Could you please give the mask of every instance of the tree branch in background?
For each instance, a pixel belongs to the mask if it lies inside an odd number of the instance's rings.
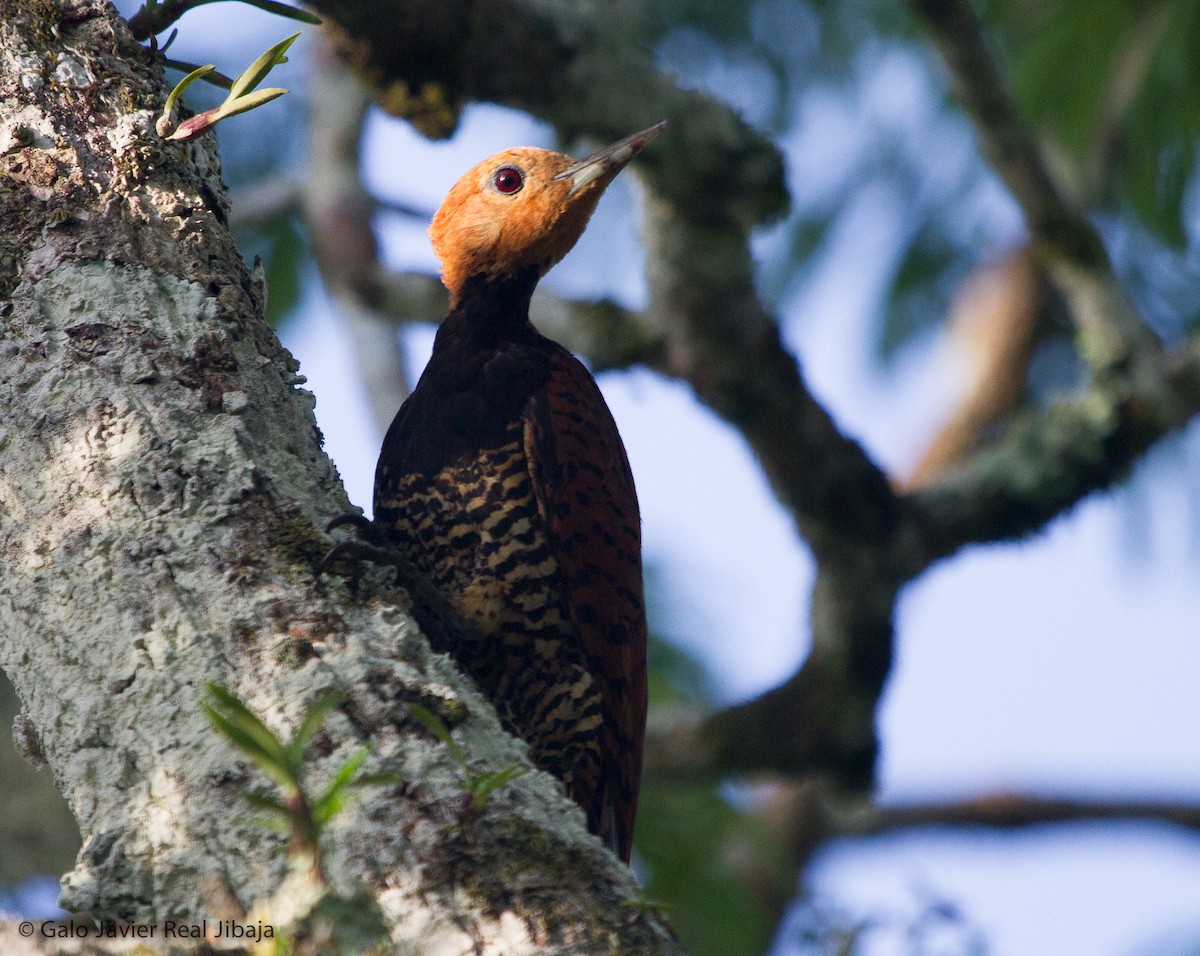
[[[665,340],[656,324],[651,322],[647,314],[631,311],[608,299],[591,302],[566,300],[536,291],[531,306],[531,320],[540,331],[571,350],[587,357],[593,369],[598,372],[626,369],[635,365],[641,365],[664,372],[667,362],[667,349]]]
[[[954,89],[977,129],[985,158],[1006,183],[1023,210],[1032,236],[1032,250],[1067,298],[1078,330],[1080,350],[1096,374],[1133,360],[1137,353],[1153,353],[1157,343],[1116,279],[1103,244],[1095,229],[1063,196],[1046,167],[1038,143],[1016,109],[987,45],[978,18],[967,0],[910,0],[912,7],[942,55]]]
[[[1038,321],[1045,298],[1044,281],[1025,248],[978,269],[959,290],[948,315],[949,336],[955,357],[966,379],[964,394],[956,401],[952,417],[944,424],[908,478],[894,482],[901,490],[911,490],[933,484],[942,473],[966,459],[980,444],[987,432],[1014,412],[1024,392],[1027,373],[1034,350]]]
[[[231,190],[230,226],[232,230],[265,230],[282,218],[300,214],[302,210],[303,192],[307,183],[300,177],[279,174],[262,178],[247,186]]]
[[[596,371],[625,369],[638,364],[661,370],[665,364],[665,344],[661,335],[649,322],[645,315],[628,310],[608,300],[593,302],[567,300],[537,289],[530,307],[531,321],[540,331],[587,358]],[[398,325],[408,321],[439,322],[446,310],[446,291],[438,278],[426,274],[409,272],[387,272],[380,277],[381,311]]]
[[[1046,171],[1035,141],[1014,110],[968,5],[954,0],[913,0],[914,7],[943,51],[960,97],[979,128],[985,151],[1027,212],[1034,256],[1066,294],[1095,381],[1078,401],[1023,416],[998,444],[982,449],[920,491],[897,498],[883,473],[813,397],[753,286],[748,233],[786,207],[780,158],[774,147],[714,99],[678,89],[630,39],[620,17],[594,16],[590,7],[513,2],[500,9],[484,3],[315,0],[313,5],[339,26],[338,47],[375,88],[384,106],[431,135],[449,135],[467,100],[495,101],[552,122],[566,138],[582,130],[610,140],[665,117],[669,127],[637,165],[647,189],[645,234],[652,302],[644,315],[565,305],[546,330],[607,368],[638,360],[691,384],[699,398],[742,432],[815,555],[819,566],[813,605],[813,653],[800,671],[777,689],[719,714],[681,722],[650,746],[651,763],[695,773],[826,770],[860,786],[869,779],[875,754],[874,715],[891,662],[894,596],[902,584],[969,542],[1006,540],[1033,530],[1123,474],[1135,457],[1200,408],[1200,368],[1189,353],[1163,357],[1117,282],[1096,231],[1063,197]],[[619,323],[609,340],[635,344],[605,351],[604,336],[568,332],[583,317]],[[389,280],[400,296],[425,297],[431,280],[403,275]],[[1022,331],[1004,363],[1011,379],[1028,358],[1028,336]],[[1012,402],[1011,380],[1001,391],[998,407]]]
[[[985,449],[936,484],[911,496],[922,544],[896,560],[910,577],[968,543],[1007,540],[1035,531],[1091,493],[1112,485],[1150,446],[1200,411],[1194,384],[1199,371],[1192,346],[1174,356],[1164,356],[1119,283],[1099,237],[1088,221],[1064,199],[1048,172],[1035,139],[1019,117],[985,43],[977,17],[966,0],[910,0],[942,54],[955,89],[978,130],[984,153],[1022,206],[1031,232],[1031,250],[1063,293],[1077,327],[1080,348],[1095,377],[1088,391],[1077,400],[1021,416],[1013,423],[1003,441]]]
[[[329,48],[325,35],[319,33],[313,50],[310,83],[309,162],[303,208],[315,257],[335,304],[344,317],[378,432],[383,435],[410,389],[396,323],[385,313],[377,242],[371,219],[375,207],[361,180],[359,158],[360,141],[370,98]]]
[[[1194,804],[1054,798],[1013,793],[992,795],[961,801],[884,805],[849,813],[837,824],[841,834],[866,836],[919,827],[980,827],[1007,829],[1095,821],[1166,823],[1200,832],[1200,806]]]
[[[881,804],[860,799],[846,799],[821,781],[812,780],[801,783],[768,783],[753,798],[754,813],[800,857],[805,859],[817,845],[829,839],[876,836],[901,830],[931,827],[1011,829],[1088,821],[1160,822],[1200,831],[1200,805],[1151,801],[1118,801],[1064,798],[1018,793],[995,793],[959,800]]]
[[[1200,409],[1200,349],[1193,343],[1172,354],[1158,354],[1146,362],[1135,383],[1131,376],[1115,375],[1094,383],[1080,398],[1016,417],[1002,441],[981,451],[933,485],[907,497],[917,516],[922,540],[911,542],[898,562],[914,575],[932,562],[951,555],[968,543],[1010,540],[1032,533],[1089,495],[1122,479],[1136,460],[1160,439],[1185,425]]]
[[[265,229],[281,217],[301,214],[303,210],[303,193],[308,187],[308,181],[298,176],[275,175],[263,178],[249,185],[233,191],[230,224],[233,229]],[[397,202],[372,197],[374,212],[389,213],[428,222],[433,212]]]

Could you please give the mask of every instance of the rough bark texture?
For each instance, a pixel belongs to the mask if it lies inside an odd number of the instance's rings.
[[[63,907],[143,923],[237,913],[270,896],[286,869],[278,840],[245,815],[240,792],[270,787],[211,730],[196,705],[205,681],[224,682],[283,732],[325,688],[340,689],[345,701],[316,741],[312,777],[318,785],[365,740],[374,746],[371,767],[399,769],[412,785],[371,790],[333,824],[328,870],[338,889],[366,885],[378,895],[399,952],[675,952],[676,946],[655,916],[619,904],[638,893],[632,877],[583,827],[581,814],[546,775],[529,774],[497,793],[477,817],[464,817],[461,773],[444,748],[405,716],[414,699],[442,714],[474,763],[495,768],[524,760],[521,746],[501,732],[490,710],[444,658],[433,655],[391,592],[368,581],[352,597],[339,579],[317,581],[312,569],[330,543],[319,529],[348,506],[336,472],[324,454],[297,366],[261,319],[264,291],[238,257],[226,228],[225,195],[211,139],[168,146],[153,131],[166,91],[160,74],[108,5],[97,0],[0,4],[0,278],[0,665],[19,691],[32,733],[79,822],[86,844],[63,884]]]

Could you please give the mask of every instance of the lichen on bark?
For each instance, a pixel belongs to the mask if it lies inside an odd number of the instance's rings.
[[[287,867],[280,841],[246,815],[241,793],[269,785],[208,727],[196,699],[207,680],[229,685],[282,735],[326,689],[338,689],[344,700],[313,746],[311,778],[319,786],[364,742],[372,748],[368,767],[401,773],[409,785],[371,787],[330,828],[327,869],[337,891],[367,888],[379,901],[397,951],[578,952],[586,939],[616,940],[626,951],[677,952],[659,920],[620,907],[638,892],[631,875],[586,832],[581,814],[549,777],[532,772],[496,794],[476,819],[462,817],[462,774],[439,743],[406,718],[409,701],[442,699],[463,716],[454,733],[479,767],[525,761],[523,746],[502,732],[490,708],[446,658],[432,653],[383,572],[368,572],[353,594],[339,578],[317,579],[313,569],[330,541],[321,529],[349,506],[335,469],[324,453],[298,366],[262,319],[264,289],[237,254],[227,228],[227,201],[212,138],[166,146],[152,128],[166,92],[161,72],[106,3],[88,0],[33,5],[0,0],[0,447],[0,666],[19,690],[24,718],[80,825],[85,845],[63,884],[62,905],[103,917],[143,922],[245,913],[272,895]]]

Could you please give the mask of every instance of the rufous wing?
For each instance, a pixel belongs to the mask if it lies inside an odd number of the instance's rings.
[[[551,356],[547,383],[530,397],[524,408],[526,454],[538,506],[563,580],[571,619],[586,664],[602,696],[604,717],[601,745],[603,764],[600,785],[593,795],[572,795],[584,805],[592,825],[625,862],[629,861],[641,770],[646,710],[646,624],[642,574],[640,515],[629,462],[612,416],[591,374],[567,351],[557,347]]]

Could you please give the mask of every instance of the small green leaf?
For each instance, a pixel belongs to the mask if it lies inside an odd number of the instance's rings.
[[[285,819],[290,820],[293,815],[293,811],[281,802],[273,798],[250,791],[244,791],[241,795],[243,799],[257,809],[265,811],[272,814],[276,814]]]
[[[209,683],[206,688],[212,700],[202,704],[202,708],[219,731],[236,747],[268,773],[284,788],[293,791],[299,788],[298,767],[290,758],[286,748],[263,722],[239,699],[227,689],[214,683]]]
[[[327,792],[332,792],[346,787],[350,784],[356,773],[369,755],[369,750],[365,746],[354,753],[339,770],[327,788]]]
[[[341,695],[336,691],[331,690],[320,697],[310,708],[293,734],[287,748],[291,760],[298,764],[310,742],[323,725],[327,717],[341,703]]]
[[[332,819],[345,806],[347,798],[344,791],[339,791],[327,794],[313,807],[312,814],[313,823],[318,827],[322,827]]]
[[[501,770],[483,773],[472,778],[468,781],[468,788],[473,797],[473,804],[476,810],[482,809],[495,791],[528,772],[529,768],[517,764],[513,764]]]
[[[300,35],[296,33],[275,44],[262,54],[236,79],[230,92],[230,100],[236,99],[254,89],[269,73],[277,65],[286,61],[285,53]]]
[[[170,114],[185,90],[194,82],[215,70],[215,64],[207,64],[194,69],[179,81],[168,96],[163,108],[163,116],[169,119]]]
[[[396,786],[406,782],[406,777],[402,773],[395,771],[383,771],[376,773],[362,774],[349,782],[348,787],[355,788],[361,788],[369,786]]]
[[[445,724],[434,714],[423,706],[417,703],[410,703],[409,711],[433,736],[446,745],[457,762],[465,769],[469,766],[466,756],[460,745],[454,740]]]
[[[285,88],[269,88],[256,91],[237,98],[228,100],[217,108],[217,117],[214,123],[222,119],[248,111],[287,93]]]
[[[318,826],[325,824],[346,804],[346,792],[353,784],[353,778],[370,752],[365,748],[361,748],[340,769],[313,807],[312,816]]]
[[[293,835],[294,827],[291,819],[285,819],[271,815],[265,816],[257,816],[248,818],[250,821],[263,828],[289,837]]]
[[[255,737],[214,709],[205,704],[204,709],[210,720],[222,735],[246,756],[274,779],[282,787],[289,792],[294,792],[298,787],[298,782],[288,768],[280,756],[263,747]]]

